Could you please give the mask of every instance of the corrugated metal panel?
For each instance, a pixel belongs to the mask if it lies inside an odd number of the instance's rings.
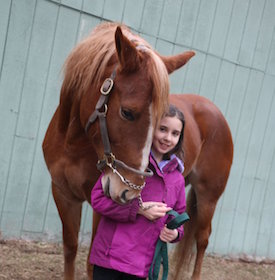
[[[43,159],[41,145],[47,126],[59,100],[59,91],[62,81],[62,66],[66,57],[75,44],[88,35],[92,28],[104,20],[124,22],[148,41],[161,53],[167,55],[193,48],[197,54],[188,65],[171,75],[171,91],[179,93],[195,92],[212,100],[224,113],[231,128],[235,146],[234,162],[227,188],[218,204],[213,223],[213,232],[211,236],[208,252],[231,255],[245,254],[275,259],[275,205],[273,201],[275,196],[275,19],[275,0],[211,0],[207,1],[197,0],[119,0],[115,2],[111,0],[0,0],[0,117],[1,121],[0,148],[0,230],[4,237],[8,237],[61,240],[61,224],[51,195],[50,178]],[[92,211],[86,203],[83,212],[80,238],[85,240],[90,238]]]

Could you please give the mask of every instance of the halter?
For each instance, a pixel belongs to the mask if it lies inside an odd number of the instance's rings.
[[[141,185],[136,185],[131,182],[124,177],[117,169],[117,167],[120,167],[139,175],[146,177],[154,175],[153,173],[148,167],[144,172],[129,166],[125,163],[115,158],[115,155],[112,153],[110,144],[106,122],[106,117],[108,109],[107,102],[108,104],[109,95],[113,87],[114,83],[114,79],[116,75],[116,68],[114,70],[109,78],[105,79],[100,89],[101,94],[99,99],[96,105],[95,110],[90,116],[85,126],[86,133],[89,131],[90,127],[95,121],[98,117],[99,120],[101,136],[104,148],[104,154],[102,159],[98,160],[97,164],[97,168],[101,171],[107,166],[111,169],[113,173],[117,175],[123,183],[127,185],[129,188],[140,191],[144,188],[145,182]]]

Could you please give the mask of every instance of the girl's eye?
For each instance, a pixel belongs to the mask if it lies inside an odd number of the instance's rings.
[[[174,137],[178,137],[180,134],[180,132],[178,131],[174,131],[176,132],[173,132]]]
[[[134,121],[135,118],[134,117],[133,113],[128,109],[121,108],[120,112],[122,117],[127,120],[130,121]]]

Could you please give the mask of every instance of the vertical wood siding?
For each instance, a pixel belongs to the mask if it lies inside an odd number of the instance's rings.
[[[62,81],[62,65],[69,52],[81,39],[88,35],[93,27],[105,20],[123,22],[153,45],[160,53],[168,55],[191,49],[196,50],[196,55],[187,66],[179,70],[170,77],[172,93],[196,93],[212,100],[221,110],[228,120],[233,136],[235,148],[234,161],[226,190],[218,204],[213,223],[213,229],[207,252],[235,256],[243,254],[261,258],[275,259],[275,97],[275,0],[115,0],[0,0],[0,117],[1,123],[0,144],[0,235],[5,238],[16,238],[52,240],[61,240],[61,224],[52,198],[50,186],[50,177],[44,162],[41,146],[46,129],[59,101],[59,92]],[[91,207],[84,203],[81,228],[80,240],[85,242],[90,239],[91,232],[92,214]]]

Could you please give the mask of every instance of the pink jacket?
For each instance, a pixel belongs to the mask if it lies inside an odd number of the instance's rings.
[[[152,262],[157,241],[161,230],[167,222],[168,215],[152,222],[147,219],[143,216],[137,214],[139,206],[137,198],[127,205],[118,205],[109,198],[105,197],[102,188],[100,177],[92,190],[91,199],[91,203],[94,210],[102,215],[92,248],[90,258],[90,263],[141,277],[147,277]],[[154,159],[150,156],[150,167],[155,174],[151,177],[146,179],[146,185],[141,193],[143,201],[157,201],[165,203],[179,213],[183,213],[186,207],[185,196],[185,185],[184,178],[178,169],[180,166],[177,158],[175,156],[164,168],[162,173]],[[183,227],[178,228],[179,236],[174,242],[179,241],[183,236]]]

